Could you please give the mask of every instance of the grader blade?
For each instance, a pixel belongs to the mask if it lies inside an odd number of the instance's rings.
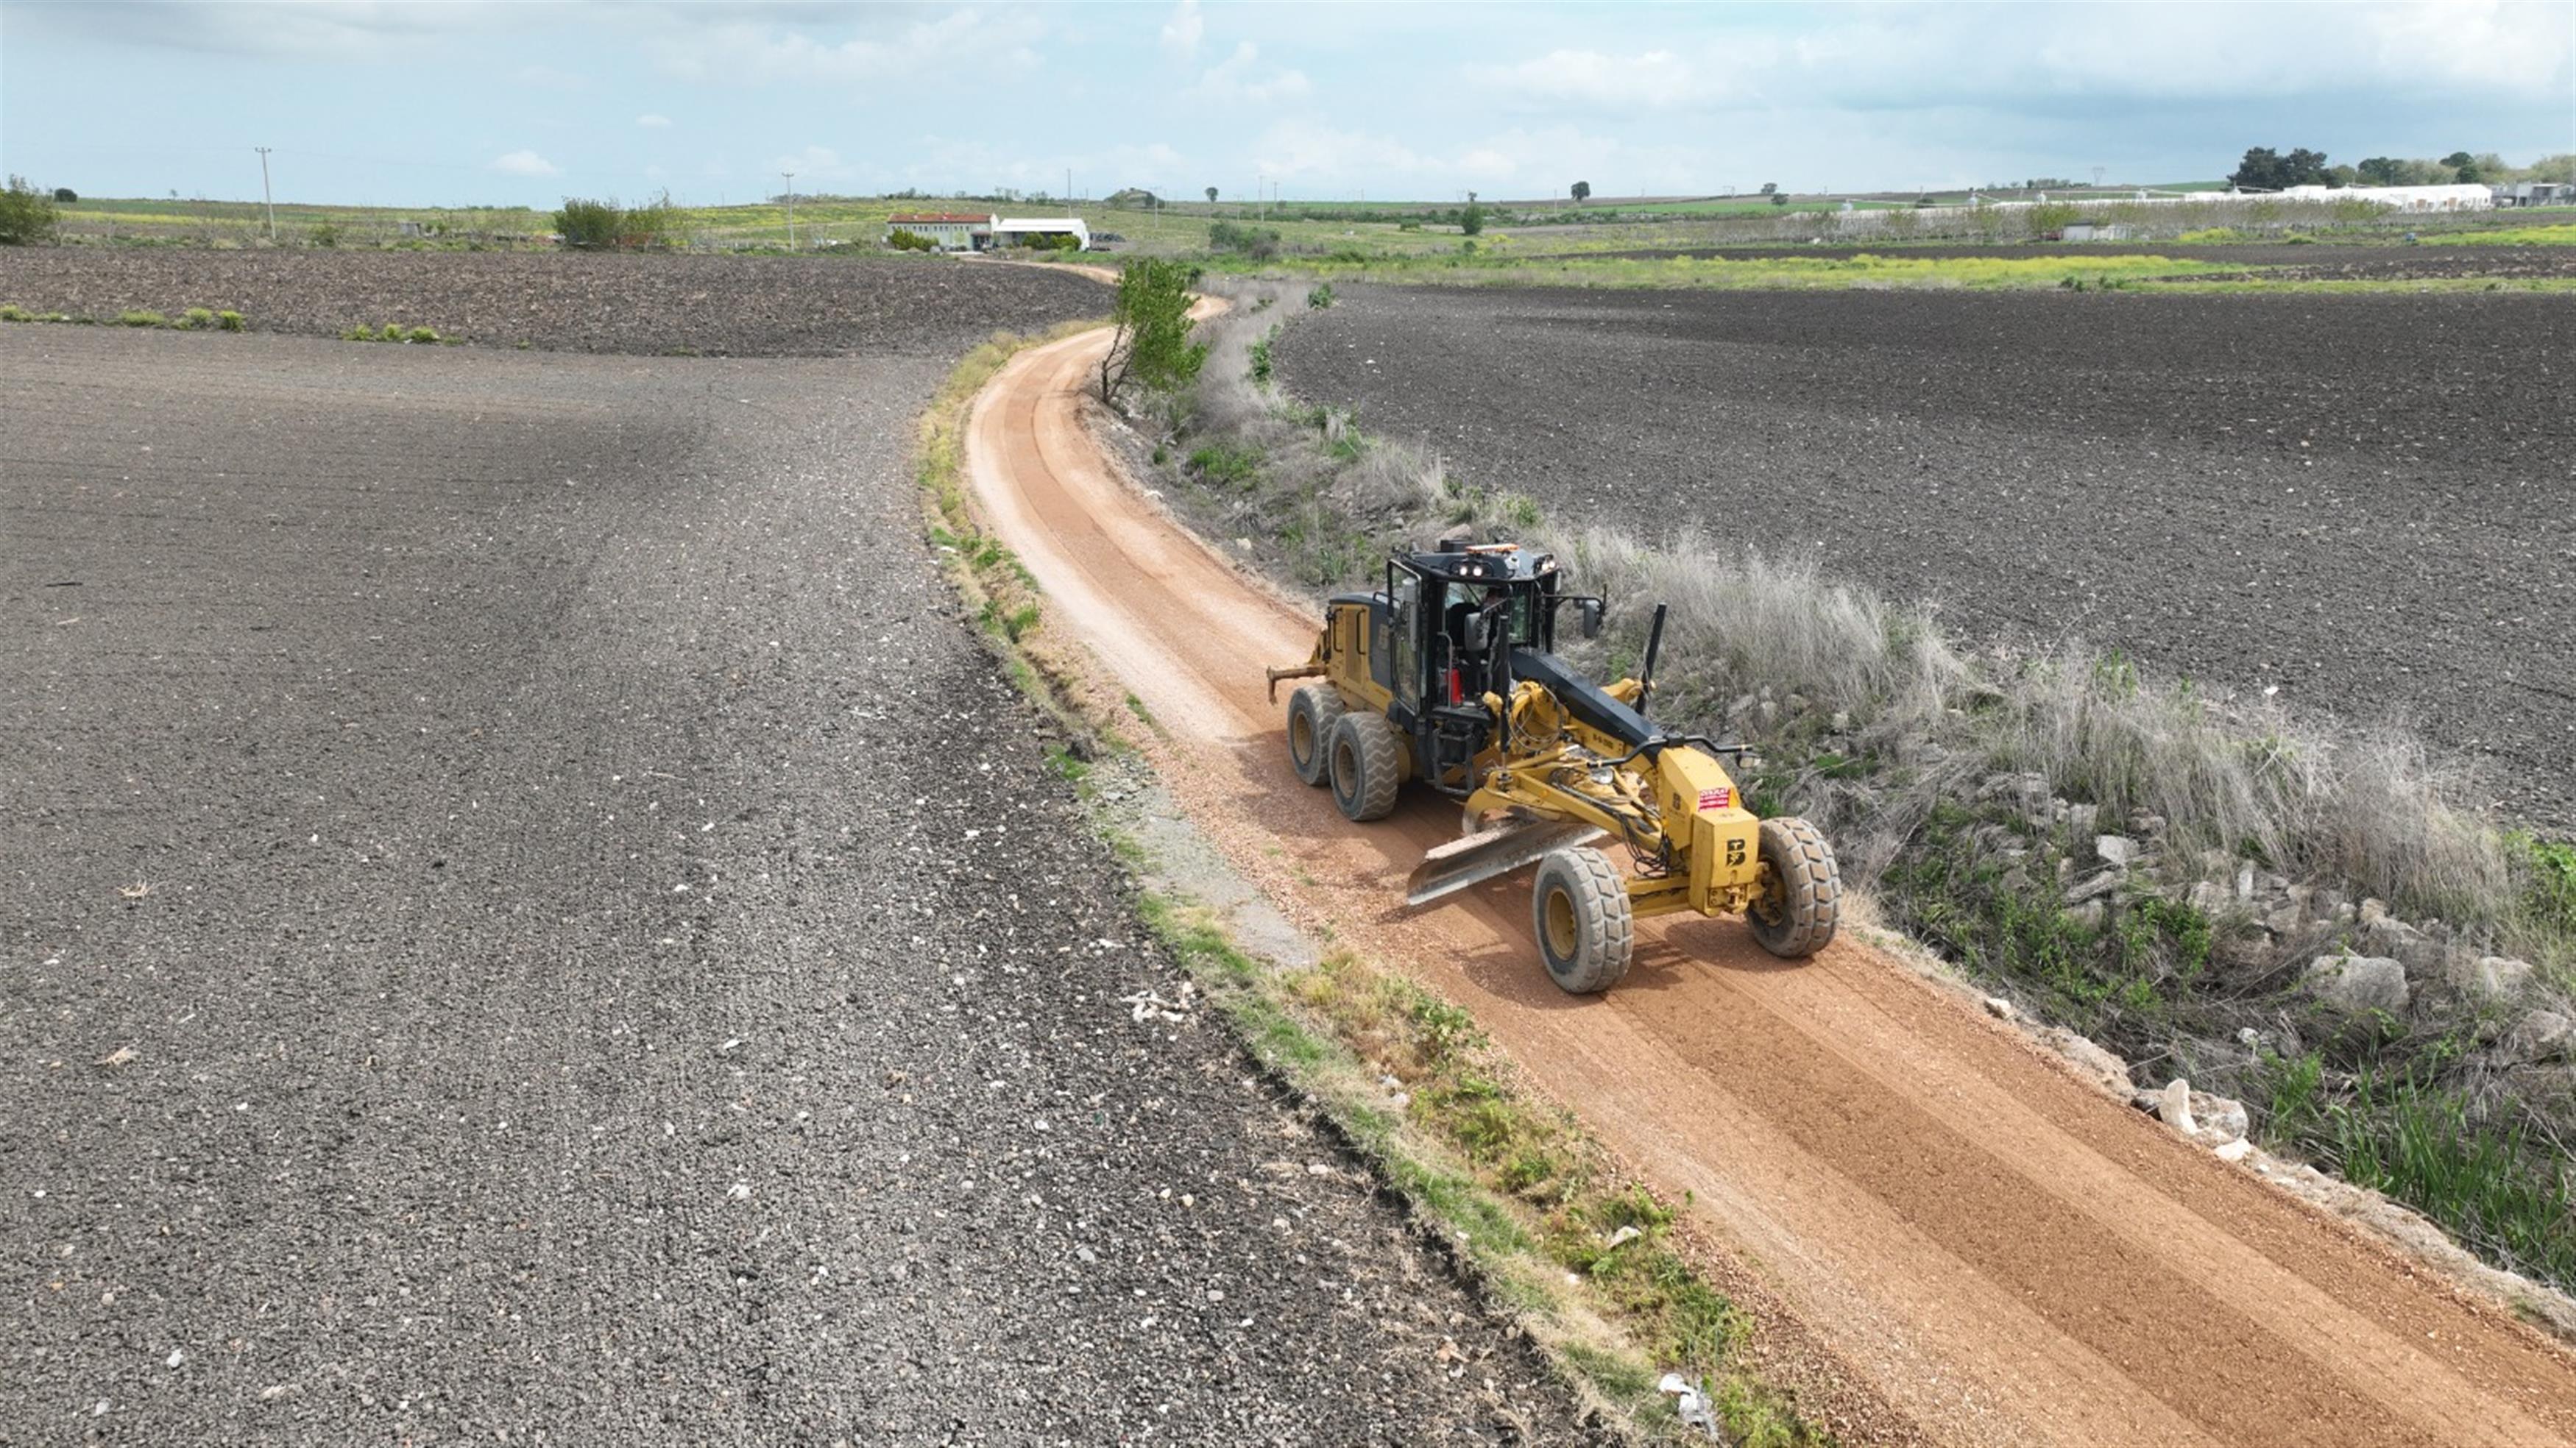
[[[1420,905],[1534,864],[1556,849],[1587,842],[1604,832],[1587,823],[1539,820],[1513,824],[1468,836],[1428,851],[1409,879],[1407,905]]]

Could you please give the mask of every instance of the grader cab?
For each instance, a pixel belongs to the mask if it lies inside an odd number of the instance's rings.
[[[1430,852],[1412,877],[1407,898],[1418,905],[1534,864],[1533,927],[1549,976],[1571,993],[1604,991],[1626,974],[1632,954],[1634,917],[1689,910],[1706,915],[1742,913],[1764,949],[1790,959],[1819,951],[1836,931],[1840,890],[1832,853],[1818,832],[1799,818],[1759,819],[1747,809],[1723,761],[1742,749],[1660,729],[1646,717],[1665,613],[1657,608],[1640,674],[1604,685],[1585,677],[1555,653],[1560,626],[1598,636],[1602,599],[1565,591],[1556,559],[1509,544],[1455,540],[1389,559],[1382,591],[1334,596],[1308,662],[1267,671],[1271,682],[1310,678],[1291,695],[1286,727],[1290,764],[1307,783],[1330,787],[1344,816],[1363,823],[1389,815],[1409,782],[1460,802],[1467,828],[1459,841]],[[1605,838],[1626,853],[1624,868],[1592,843]]]

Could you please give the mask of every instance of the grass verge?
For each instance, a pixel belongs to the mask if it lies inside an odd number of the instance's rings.
[[[1634,1431],[1679,1442],[1684,1431],[1657,1388],[1662,1371],[1677,1370],[1702,1385],[1736,1442],[1758,1448],[1793,1448],[1830,1441],[1738,1359],[1746,1326],[1732,1303],[1703,1279],[1678,1247],[1674,1208],[1622,1176],[1574,1118],[1529,1094],[1467,1013],[1343,951],[1303,970],[1277,970],[1238,949],[1216,917],[1183,900],[1141,889],[1138,915],[1226,1017],[1255,1060],[1307,1101],[1478,1277],[1491,1298],[1513,1308],[1566,1372]],[[1104,740],[1120,737],[1125,721],[1084,717],[1065,683],[1076,663],[1043,633],[1041,600],[1026,567],[978,525],[964,484],[964,436],[974,397],[1020,350],[1100,325],[1076,321],[1039,337],[995,336],[954,368],[921,421],[916,465],[928,534],[969,612],[1017,685],[1067,730],[1056,769],[1080,789]],[[1147,857],[1084,790],[1097,826],[1131,865]],[[1132,694],[1125,703],[1136,721],[1155,727]]]

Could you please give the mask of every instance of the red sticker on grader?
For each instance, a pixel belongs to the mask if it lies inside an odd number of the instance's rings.
[[[1724,810],[1731,805],[1731,790],[1727,788],[1717,788],[1700,791],[1698,809],[1702,811]]]

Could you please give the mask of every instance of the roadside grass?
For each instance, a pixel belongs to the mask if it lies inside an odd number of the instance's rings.
[[[2170,277],[2243,272],[2243,264],[2171,259],[2149,255],[1992,257],[1926,257],[1870,253],[1819,257],[1519,257],[1481,249],[1439,256],[1299,258],[1289,264],[1298,275],[1367,282],[1517,287],[1558,286],[1621,289],[1683,288],[1725,290],[1930,289],[1954,290],[2123,289]],[[1271,268],[1218,258],[1209,264],[1212,270],[1253,273]]]
[[[2571,1234],[2563,1209],[2576,1100],[2495,1053],[2510,1024],[2462,994],[2403,1022],[2336,1018],[2302,992],[2301,972],[2315,956],[2370,949],[2365,896],[2426,927],[2447,958],[2514,955],[2536,967],[2528,1008],[2576,1014],[2576,846],[2500,831],[2463,775],[2411,736],[2295,715],[2262,698],[2222,696],[2079,645],[2042,653],[1963,647],[1927,612],[1824,577],[1813,557],[1770,557],[1689,534],[1650,541],[1547,519],[1529,499],[1466,487],[1426,450],[1380,438],[1348,454],[1349,418],[1279,397],[1250,372],[1251,338],[1267,337],[1288,282],[1227,283],[1239,306],[1212,323],[1211,358],[1194,388],[1150,416],[1178,453],[1257,452],[1257,468],[1213,484],[1199,468],[1176,469],[1166,494],[1212,535],[1252,539],[1259,561],[1316,590],[1366,585],[1390,546],[1460,523],[1556,554],[1581,586],[1612,601],[1604,638],[1566,648],[1579,664],[1633,668],[1651,603],[1670,605],[1656,711],[1676,727],[1755,745],[1740,783],[1764,812],[1804,813],[1832,836],[1847,879],[1886,920],[2045,1018],[2105,1042],[2147,1073],[2253,1101],[2258,1133],[2414,1205],[2491,1260],[2576,1288],[2576,1257],[2532,1245]],[[2313,1058],[2317,1129],[2276,1121],[2268,1058]],[[2096,835],[2128,836],[2148,855],[2134,870],[2105,862]]]
[[[190,307],[175,319],[155,311],[140,309],[127,310],[108,320],[116,325],[148,329],[245,331],[249,325],[243,315],[237,311]],[[95,325],[102,319],[63,312],[35,312],[13,303],[0,304],[0,323],[41,323]]]
[[[2488,246],[2561,246],[2576,245],[2576,223],[2516,227],[2463,233],[2457,236],[2443,238],[2446,243]]]
[[[421,325],[406,327],[397,323],[387,322],[377,326],[360,324],[343,331],[339,338],[345,341],[430,345],[453,343],[457,339],[445,338],[433,328]]]
[[[1681,1370],[1704,1385],[1738,1443],[1761,1448],[1798,1448],[1827,1441],[1738,1360],[1744,1325],[1730,1302],[1699,1277],[1680,1250],[1672,1208],[1625,1180],[1572,1116],[1529,1095],[1468,1014],[1402,978],[1340,951],[1303,970],[1278,970],[1239,949],[1216,916],[1188,902],[1140,888],[1137,913],[1263,1066],[1305,1098],[1429,1227],[1451,1240],[1496,1299],[1511,1305],[1557,1362],[1632,1429],[1659,1440],[1686,1441],[1657,1384],[1662,1370]],[[1065,743],[1049,750],[1049,765],[1084,796],[1107,843],[1132,869],[1150,865],[1146,848],[1101,812],[1089,788],[1097,755],[1127,727],[1120,719],[1087,717],[1063,681],[1072,665],[1043,634],[1042,599],[1024,565],[978,525],[962,473],[964,429],[975,396],[1020,350],[1103,324],[1072,321],[1039,337],[995,336],[954,367],[921,420],[916,463],[928,539],[1016,685],[1064,729]],[[1160,727],[1131,693],[1124,710],[1146,728]]]

